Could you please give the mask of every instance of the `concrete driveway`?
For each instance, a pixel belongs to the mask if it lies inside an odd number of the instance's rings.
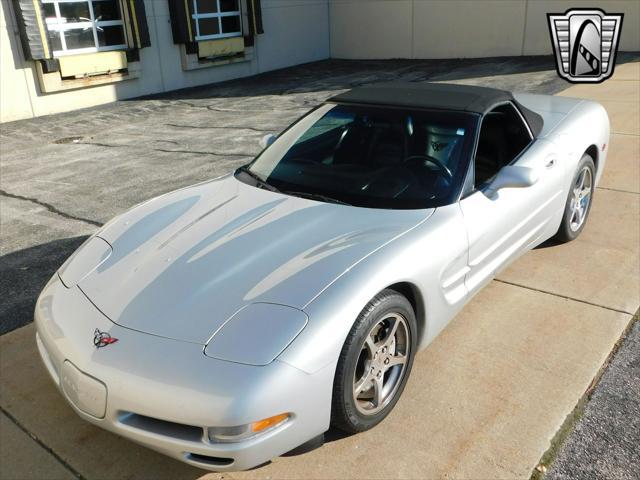
[[[640,305],[640,61],[624,56],[613,78],[600,85],[569,87],[557,78],[551,59],[503,59],[457,62],[325,62],[162,98],[123,102],[105,107],[2,126],[1,230],[0,285],[2,289],[1,324],[4,331],[16,329],[0,337],[1,410],[0,477],[5,478],[334,478],[528,478],[564,421],[586,391]],[[348,437],[330,430],[325,445],[310,452],[289,454],[251,471],[212,475],[177,462],[82,422],[54,389],[36,353],[33,325],[27,325],[38,290],[69,253],[102,222],[145,198],[223,173],[247,161],[257,150],[256,142],[266,131],[277,131],[320,100],[350,86],[391,78],[445,80],[589,98],[602,102],[613,121],[608,163],[587,226],[579,240],[563,246],[545,245],[522,257],[479,294],[425,352],[419,354],[405,393],[392,414],[380,426],[367,433]]]

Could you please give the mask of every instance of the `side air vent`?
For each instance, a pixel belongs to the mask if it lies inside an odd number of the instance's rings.
[[[201,442],[203,437],[203,428],[199,427],[171,422],[129,412],[123,412],[119,420],[121,424],[137,429],[163,436],[183,440],[197,442]]]
[[[203,455],[192,453],[187,453],[185,458],[189,461],[195,462],[209,466],[222,467],[230,466],[234,461],[233,459],[220,457],[215,457]]]

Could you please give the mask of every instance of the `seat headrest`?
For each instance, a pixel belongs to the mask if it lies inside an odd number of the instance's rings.
[[[427,134],[426,138],[427,144],[427,149],[426,154],[447,164],[454,149],[460,142],[463,137],[457,133],[456,129],[436,127],[431,126],[427,130]]]

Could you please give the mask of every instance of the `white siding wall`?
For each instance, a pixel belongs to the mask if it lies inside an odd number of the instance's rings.
[[[552,53],[548,30],[546,12],[563,12],[572,7],[599,7],[608,13],[625,13],[620,44],[620,51],[640,51],[640,0],[576,0],[568,1],[546,0],[330,0],[331,54],[332,58],[357,59],[410,58],[418,59],[433,58],[468,58],[493,56],[546,55]]]
[[[272,70],[329,58],[330,54],[329,43],[329,9],[327,0],[262,0],[262,15],[265,34],[257,36],[258,68],[260,72]]]

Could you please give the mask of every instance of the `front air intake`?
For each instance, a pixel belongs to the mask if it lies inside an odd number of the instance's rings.
[[[209,466],[219,467],[223,467],[230,466],[234,461],[233,459],[220,457],[215,457],[192,453],[187,453],[185,458],[189,461],[195,462]]]
[[[142,415],[129,412],[123,412],[119,420],[121,424],[140,430],[155,434],[177,439],[195,442],[202,442],[203,436],[203,428],[194,426],[176,423]]]

